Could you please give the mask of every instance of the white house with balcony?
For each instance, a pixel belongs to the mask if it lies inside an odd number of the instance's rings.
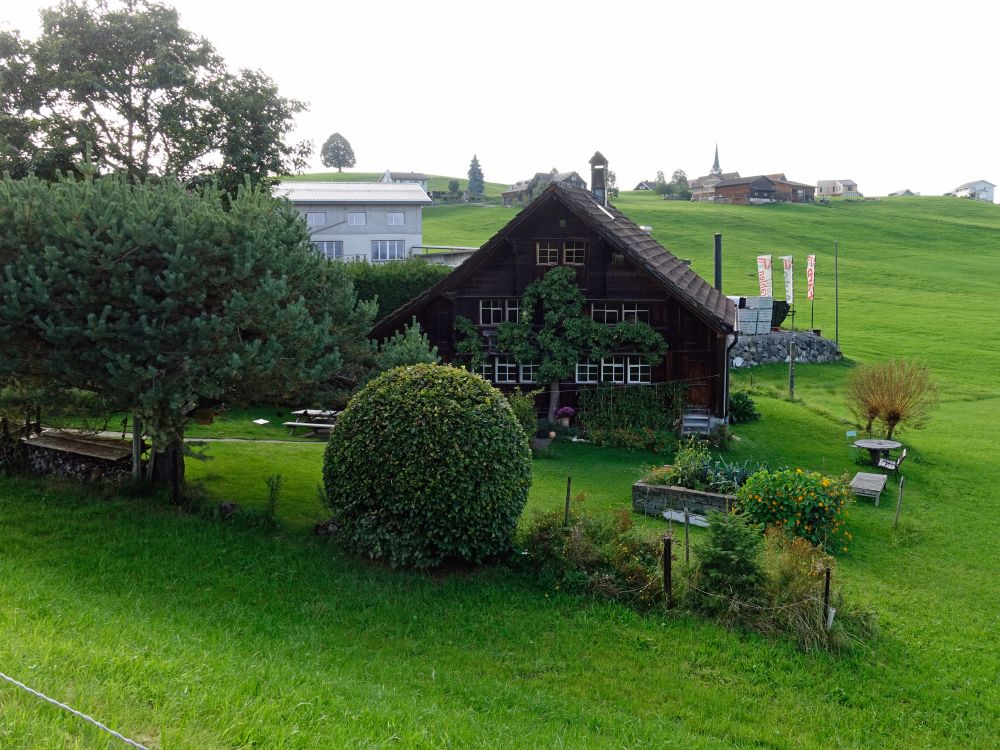
[[[956,197],[974,199],[992,203],[994,200],[994,191],[995,185],[985,180],[980,180],[966,183],[956,188],[953,193]]]
[[[377,183],[284,181],[276,189],[276,195],[287,199],[306,221],[314,246],[329,259],[378,262],[411,258],[413,247],[422,245],[422,207],[431,204],[431,199],[419,185],[411,183],[393,184]]]

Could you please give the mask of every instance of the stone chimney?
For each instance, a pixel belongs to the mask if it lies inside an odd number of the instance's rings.
[[[598,150],[590,160],[591,170],[591,191],[597,201],[603,205],[607,205],[607,173],[608,161]]]

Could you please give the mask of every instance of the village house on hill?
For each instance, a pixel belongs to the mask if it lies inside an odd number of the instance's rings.
[[[275,190],[276,196],[287,198],[306,220],[313,244],[320,253],[332,260],[380,262],[410,258],[413,247],[422,245],[422,208],[432,202],[420,185],[409,183],[301,182],[285,180]]]
[[[605,200],[607,161],[598,152],[592,160],[591,192],[556,180],[548,184],[542,193],[457,269],[420,296],[375,324],[369,336],[380,341],[401,330],[414,316],[445,363],[464,361],[456,351],[455,318],[463,316],[475,324],[486,356],[480,374],[503,390],[536,388],[536,363],[519,361],[495,345],[498,324],[529,315],[540,326],[540,310],[520,310],[521,298],[527,286],[558,266],[573,268],[591,318],[608,325],[624,321],[645,321],[665,338],[669,349],[663,361],[655,362],[632,350],[615,351],[602,359],[576,362],[575,375],[561,390],[563,403],[575,405],[578,391],[604,384],[615,387],[639,387],[649,384],[681,381],[687,385],[686,402],[706,408],[715,418],[724,419],[728,408],[727,339],[737,326],[736,308],[730,300]]]
[[[527,203],[550,183],[560,183],[586,190],[587,184],[577,172],[559,172],[555,167],[549,172],[539,172],[529,179],[520,181],[514,184],[507,190],[501,193],[502,202],[504,206],[509,207],[517,203]]]
[[[428,192],[429,176],[423,173],[409,172],[393,172],[386,170],[380,178],[378,182],[386,184],[415,184],[420,186],[423,191]]]
[[[985,180],[976,180],[978,181],[968,182],[961,185],[954,190],[952,194],[957,197],[978,200],[992,203],[994,200],[994,191],[995,185]]]
[[[853,180],[846,179],[842,180],[818,180],[816,187],[816,197],[821,198],[837,197],[846,198],[859,198],[863,195],[859,192],[857,183]]]
[[[740,178],[739,172],[722,173],[719,160],[718,146],[716,145],[713,165],[708,175],[700,176],[688,182],[692,201],[715,201],[715,188],[720,182]]]

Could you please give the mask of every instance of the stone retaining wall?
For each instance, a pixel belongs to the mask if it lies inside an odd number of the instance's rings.
[[[664,510],[671,510],[683,511],[685,504],[691,513],[704,515],[710,510],[728,512],[735,501],[735,496],[694,490],[681,487],[648,484],[640,481],[633,484],[632,493],[633,511],[659,517]]]
[[[820,363],[840,360],[843,356],[834,342],[806,331],[798,331],[794,333],[786,331],[750,336],[740,336],[730,355],[732,367],[749,367],[762,364],[788,362],[789,348],[793,336],[795,342],[796,362],[811,363]]]

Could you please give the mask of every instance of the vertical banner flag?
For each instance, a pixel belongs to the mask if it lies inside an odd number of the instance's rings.
[[[814,300],[815,272],[816,255],[807,255],[807,299]]]
[[[792,305],[794,301],[793,292],[793,256],[780,256],[783,263],[785,291],[786,300],[789,305]]]
[[[773,297],[772,276],[772,256],[768,255],[762,255],[757,257],[757,264],[759,287],[759,292],[761,297]]]

